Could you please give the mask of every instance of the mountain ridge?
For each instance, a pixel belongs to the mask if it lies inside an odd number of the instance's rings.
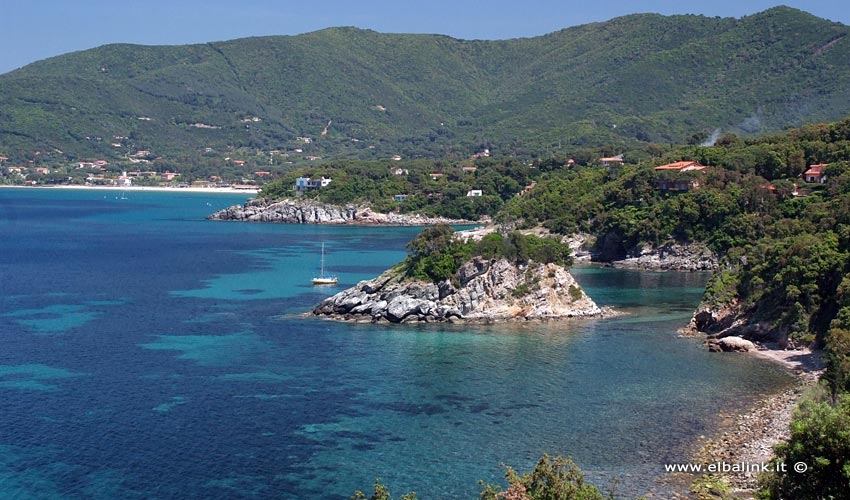
[[[707,135],[716,128],[739,133],[773,131],[814,121],[837,119],[850,113],[850,72],[843,63],[850,55],[850,28],[789,7],[777,7],[739,19],[686,15],[635,14],[564,29],[536,37],[501,40],[464,40],[442,35],[381,33],[352,27],[328,28],[299,35],[277,35],[176,46],[113,44],[45,59],[0,76],[0,154],[24,159],[35,150],[61,150],[64,158],[125,157],[136,149],[183,160],[201,155],[206,148],[221,151],[239,149],[301,151],[319,157],[462,157],[487,147],[501,154],[527,156],[551,152],[555,144],[620,147],[641,142],[681,142],[693,135]],[[110,146],[112,137],[126,137],[119,147]]]

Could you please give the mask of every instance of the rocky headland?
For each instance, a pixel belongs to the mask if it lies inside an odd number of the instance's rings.
[[[272,200],[264,198],[249,199],[244,205],[235,205],[214,213],[206,218],[213,220],[306,224],[353,225],[419,226],[442,224],[460,225],[477,223],[473,221],[424,216],[419,214],[377,213],[367,206],[346,205],[344,206],[324,203],[305,198],[297,199]]]
[[[580,317],[599,317],[606,313],[581,288],[567,269],[554,263],[542,264],[531,262],[523,267],[504,259],[486,259],[476,257],[461,265],[454,278],[436,283],[406,278],[402,266],[394,267],[374,279],[360,282],[355,286],[326,299],[313,309],[313,315],[340,320],[403,323],[418,322],[474,322],[485,323],[522,320],[547,320]]]

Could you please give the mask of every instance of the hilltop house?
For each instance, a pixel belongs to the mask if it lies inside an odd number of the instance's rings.
[[[813,164],[815,165],[810,165],[809,169],[804,173],[804,180],[808,183],[824,183],[826,179],[826,175],[822,172],[829,164]]]
[[[482,190],[478,189],[472,189],[474,190],[469,190],[466,195],[468,197],[479,197],[483,195],[483,194]]]

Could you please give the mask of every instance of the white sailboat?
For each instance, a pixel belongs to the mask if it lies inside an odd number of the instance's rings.
[[[321,262],[321,267],[319,276],[313,277],[312,282],[313,285],[334,285],[338,283],[338,277],[335,275],[326,275],[324,272],[324,242],[322,243]]]

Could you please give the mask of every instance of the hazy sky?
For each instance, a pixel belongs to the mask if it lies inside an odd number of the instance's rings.
[[[289,0],[0,0],[0,74],[40,59],[115,42],[147,44],[177,44],[213,41],[260,35],[297,34],[333,26],[354,26],[395,33],[437,33],[465,39],[499,39],[536,36],[567,27],[638,12],[656,12],[664,14],[701,14],[710,16],[739,17],[758,12],[779,4],[785,4],[843,24],[850,24],[850,11],[845,0],[778,1],[762,0],[479,0],[331,0],[325,1]]]

